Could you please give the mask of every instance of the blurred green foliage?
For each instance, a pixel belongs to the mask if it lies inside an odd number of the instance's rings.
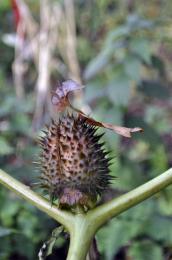
[[[172,102],[171,93],[172,46],[171,26],[169,16],[172,6],[170,0],[164,2],[152,0],[143,4],[143,1],[113,1],[107,0],[88,1],[76,0],[75,5],[77,31],[78,55],[83,78],[86,86],[84,98],[84,102],[90,106],[94,118],[119,125],[144,127],[143,135],[135,135],[131,140],[125,139],[111,132],[107,132],[105,138],[115,158],[112,170],[113,175],[118,177],[112,185],[112,189],[106,195],[104,199],[108,199],[130,190],[156,176],[172,165],[171,155],[172,145],[171,106]],[[155,260],[172,259],[172,188],[170,187],[153,198],[129,210],[103,227],[97,234],[98,247],[101,254],[101,259],[112,260],[112,259]],[[37,174],[32,164],[38,152],[38,148],[31,130],[32,120],[34,109],[34,91],[27,93],[24,101],[17,102],[12,81],[11,65],[13,61],[13,50],[0,41],[1,56],[0,61],[0,159],[1,167],[23,182],[28,185],[36,181]],[[42,244],[49,236],[55,226],[54,222],[25,202],[19,199],[15,195],[1,187],[0,192],[0,259],[4,260],[11,259],[37,259],[37,254]],[[3,3],[0,7],[0,20],[1,24],[0,35],[14,31],[12,24],[12,10],[8,1],[2,1]],[[32,9],[37,11],[38,3],[34,1],[27,1]],[[61,240],[56,246],[65,249],[64,244]],[[58,258],[55,252],[53,259],[63,259],[62,255]]]

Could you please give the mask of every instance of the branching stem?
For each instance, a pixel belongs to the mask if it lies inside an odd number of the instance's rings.
[[[14,192],[21,197],[26,200],[30,203],[35,206],[42,211],[46,213],[52,218],[63,225],[69,230],[73,216],[71,213],[63,210],[61,210],[54,206],[52,206],[50,202],[44,198],[40,196],[35,192],[30,189],[31,188],[23,184],[6,173],[4,171],[0,170],[0,183],[2,184],[9,189]]]
[[[172,183],[172,168],[157,177],[135,189],[125,194],[106,203],[91,210],[86,213],[79,211],[78,213],[74,214],[69,211],[61,210],[55,206],[51,206],[51,203],[34,192],[27,186],[18,181],[6,173],[0,169],[0,183],[41,210],[60,223],[69,231],[70,235],[70,245],[67,260],[85,260],[87,254],[92,240],[97,230],[106,222],[113,217],[114,217],[152,196],[156,193],[160,191]]]
[[[165,172],[155,178],[144,184],[127,193],[104,204],[95,208],[87,213],[90,220],[95,221],[97,228],[101,226],[111,218],[116,216],[130,208],[149,198],[169,185],[172,184],[172,168]]]

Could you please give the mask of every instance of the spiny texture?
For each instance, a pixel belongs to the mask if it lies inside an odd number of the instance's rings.
[[[41,138],[41,148],[42,146],[41,161],[42,172],[41,179],[41,185],[50,195],[52,199],[57,198],[61,204],[72,205],[78,204],[83,205],[87,205],[89,200],[95,200],[99,194],[108,187],[111,178],[109,174],[109,159],[105,157],[108,153],[104,151],[103,147],[104,143],[98,143],[102,135],[97,135],[96,132],[97,128],[91,126],[84,121],[84,119],[70,115],[66,115],[58,123],[52,122],[45,133],[45,137]]]

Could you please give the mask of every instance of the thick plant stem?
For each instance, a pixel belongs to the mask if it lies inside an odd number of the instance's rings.
[[[4,171],[0,170],[0,183],[2,184],[9,189],[35,206],[39,209],[46,213],[51,217],[63,225],[69,230],[72,220],[74,216],[69,212],[62,210],[61,210],[54,206],[44,198],[40,196],[36,193],[31,190],[30,187],[27,186],[18,181],[6,173]]]
[[[89,220],[87,220],[86,215],[79,214],[81,215],[75,215],[75,222],[73,228],[71,229],[70,236],[70,246],[69,248],[67,260],[85,260],[90,247],[92,241],[94,237],[96,231],[94,227],[94,222],[89,222]]]
[[[91,220],[89,221],[95,221],[95,225],[97,226],[97,229],[110,219],[116,216],[130,208],[138,204],[143,201],[152,196],[156,193],[160,191],[169,185],[172,184],[172,168],[157,177],[127,193],[100,206],[96,208],[89,212],[87,217]]]

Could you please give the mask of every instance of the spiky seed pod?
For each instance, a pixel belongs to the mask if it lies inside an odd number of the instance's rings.
[[[111,178],[109,174],[109,160],[103,147],[104,143],[98,143],[102,135],[97,135],[96,132],[97,128],[91,126],[84,121],[84,119],[70,115],[66,115],[56,124],[53,120],[44,136],[40,141],[42,149],[41,156],[41,164],[42,170],[41,181],[41,185],[50,195],[52,199],[57,198],[59,199],[60,204],[73,205],[79,204],[82,205],[88,205],[89,200],[96,200],[98,194],[100,194],[108,187]]]

